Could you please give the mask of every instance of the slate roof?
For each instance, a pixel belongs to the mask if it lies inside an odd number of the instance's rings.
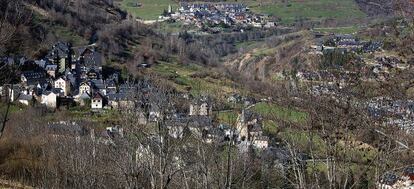
[[[41,59],[43,60],[36,60],[34,61],[36,65],[37,65],[42,68],[45,68],[47,64],[48,61],[46,60]]]
[[[90,53],[86,53],[83,57],[83,62],[84,66],[90,69],[92,69],[99,70],[102,66],[102,54],[96,51],[91,51]]]
[[[58,66],[53,64],[48,64],[47,66],[46,64],[45,70],[48,71],[56,71]]]
[[[75,60],[79,60],[87,48],[88,47],[75,47],[77,48],[73,48],[73,53],[74,53],[73,55],[75,59]]]
[[[44,91],[43,95],[46,95],[47,96],[51,94],[52,93],[57,94],[55,95],[59,94],[59,91],[53,90],[53,89],[49,91]],[[59,88],[58,90],[60,90]]]
[[[90,95],[86,93],[85,93],[81,94],[82,95],[78,98],[83,99],[91,99]]]
[[[108,100],[112,101],[125,100],[127,99],[127,94],[125,93],[116,93],[112,94],[108,94],[108,96],[107,94]]]
[[[35,79],[39,79],[44,78],[46,74],[42,71],[25,71],[27,72],[23,72],[22,75],[28,80]]]
[[[105,97],[100,93],[99,92],[95,93],[95,95],[93,97],[93,99],[105,99]]]
[[[398,180],[399,179],[398,175],[397,175],[394,173],[388,172],[381,176],[380,182],[387,185],[391,185],[390,186],[395,184]]]
[[[23,72],[22,75],[23,76],[27,79],[26,84],[30,86],[31,85],[35,85],[39,84],[44,85],[42,84],[46,83],[46,74],[42,71],[26,71],[28,72]]]
[[[97,79],[99,80],[91,80],[91,82],[96,89],[105,89],[106,88],[103,80]]]
[[[71,48],[69,43],[61,42],[57,42],[52,48],[47,56],[48,59],[53,59],[58,57],[61,58],[69,58],[70,54]]]
[[[20,94],[18,98],[18,100],[28,100],[29,101],[33,99],[33,96],[29,95]]]

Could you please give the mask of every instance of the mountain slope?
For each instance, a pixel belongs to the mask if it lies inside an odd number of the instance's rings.
[[[300,69],[305,69],[314,66],[310,63],[312,58],[306,54],[305,55],[306,47],[309,46],[312,39],[310,33],[302,31],[303,32],[298,32],[275,37],[266,40],[270,42],[252,48],[246,52],[228,58],[228,60],[225,64],[226,66],[247,76],[252,79],[264,81],[274,81],[279,79],[279,77],[284,77],[280,74],[286,71],[297,70],[299,65],[298,62],[301,62]]]
[[[410,0],[391,0],[393,1],[387,0],[356,0],[357,3],[361,9],[363,11],[370,16],[399,16],[412,17],[414,14],[414,1]]]

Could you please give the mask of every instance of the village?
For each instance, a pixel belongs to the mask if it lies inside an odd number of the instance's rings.
[[[161,105],[152,99],[156,94],[152,92],[156,86],[152,85],[151,82],[137,83],[126,81],[122,77],[119,71],[108,71],[103,68],[104,58],[94,45],[79,47],[72,47],[70,43],[60,42],[53,46],[45,58],[38,60],[29,60],[22,57],[8,57],[1,60],[4,64],[18,66],[22,70],[18,83],[1,86],[0,95],[2,99],[7,98],[12,102],[27,106],[39,105],[51,111],[76,106],[87,108],[93,114],[104,114],[108,111],[129,112],[135,112],[137,124],[142,125],[156,125],[162,122],[169,136],[176,141],[191,135],[206,144],[223,145],[234,145],[241,153],[256,152],[273,161],[278,162],[277,166],[289,166],[293,157],[289,155],[288,149],[274,140],[264,132],[264,121],[263,116],[249,109],[260,103],[265,103],[273,99],[261,99],[235,94],[230,96],[226,99],[228,103],[244,107],[238,113],[233,124],[225,123],[217,120],[213,108],[216,103],[212,97],[207,95],[195,97],[189,94],[178,93],[174,96],[185,102],[187,110],[179,111],[168,101]],[[312,86],[310,93],[316,96],[326,96],[344,102],[348,99],[347,94],[341,93],[341,89],[349,85],[357,77],[357,73],[350,71],[343,71],[338,74],[333,74],[327,69],[314,72],[303,71],[296,73],[296,78],[302,82],[316,82],[320,84]],[[388,117],[383,124],[399,126],[408,132],[412,131],[413,126],[414,102],[388,99],[389,98],[379,98],[368,101],[352,102],[366,107],[371,117]],[[99,142],[105,145],[113,144],[113,141],[128,135],[124,126],[120,124],[106,124],[105,129],[85,128],[79,121],[66,120],[47,122],[51,133],[54,137],[68,137],[67,134],[77,137],[83,136],[97,138]],[[378,182],[379,186],[394,184],[405,184],[410,180],[405,177],[413,174],[406,171],[402,177],[396,175],[390,176],[384,175],[384,180]],[[295,157],[304,167],[308,161],[314,161],[305,154],[301,152],[299,157]],[[375,59],[381,61],[391,61],[390,58]],[[152,151],[147,147],[142,147],[145,152]],[[171,106],[169,108],[162,110],[163,106]]]
[[[23,70],[19,78],[21,82],[14,84],[7,84],[0,87],[1,99],[26,106],[41,106],[52,112],[58,109],[64,110],[75,106],[87,108],[94,114],[103,114],[107,111],[137,111],[137,122],[142,125],[157,123],[163,120],[171,137],[177,139],[182,138],[188,131],[192,134],[206,143],[221,143],[226,144],[230,142],[246,152],[251,148],[261,151],[271,149],[269,137],[263,134],[263,126],[261,116],[245,108],[239,113],[235,127],[222,123],[218,123],[213,118],[213,106],[214,102],[210,96],[191,97],[188,93],[175,95],[188,105],[188,109],[183,112],[175,111],[173,107],[167,110],[161,110],[160,105],[150,100],[155,96],[151,92],[155,86],[148,82],[144,84],[132,83],[123,80],[119,72],[115,71],[104,74],[102,55],[98,52],[94,46],[72,47],[70,43],[60,42],[53,46],[47,56],[40,60],[28,60],[24,58],[2,58],[4,64],[18,66]],[[108,125],[103,135],[98,135],[106,141],[111,140],[115,137],[124,136],[122,125]],[[75,126],[74,129],[82,130],[80,125],[75,122],[63,120],[49,123],[51,128],[58,133],[62,128],[69,129],[64,125]],[[250,107],[258,102],[254,99],[235,95],[228,98],[229,103],[240,103]]]
[[[185,93],[179,93],[173,96],[185,102],[186,110],[180,111],[174,108],[175,104],[165,101],[160,104],[152,99],[156,94],[152,92],[157,87],[150,82],[138,83],[126,81],[118,70],[107,71],[104,67],[104,58],[94,45],[78,47],[72,47],[70,43],[60,42],[54,45],[43,59],[37,60],[29,60],[23,57],[7,57],[1,59],[2,63],[11,66],[17,66],[22,69],[18,83],[4,85],[0,87],[0,98],[26,106],[39,105],[53,112],[57,109],[64,109],[75,106],[86,108],[93,114],[104,114],[108,111],[129,112],[135,112],[137,124],[142,125],[157,125],[162,122],[169,136],[176,141],[191,135],[206,144],[222,145],[233,145],[242,153],[256,152],[279,163],[277,166],[289,166],[293,157],[289,155],[288,149],[274,140],[264,132],[264,121],[263,116],[249,109],[257,104],[271,101],[271,99],[261,99],[235,94],[230,96],[226,99],[228,103],[243,107],[237,114],[233,124],[225,123],[217,119],[213,107],[217,103],[211,96],[205,95],[195,97]],[[386,118],[382,125],[395,125],[409,132],[413,131],[414,102],[381,97],[365,101],[351,102],[356,106],[364,106],[373,118]],[[327,70],[318,71],[299,71],[295,76],[300,82],[313,82],[320,83],[312,86],[310,93],[315,96],[326,96],[335,99],[340,102],[347,102],[350,94],[342,94],[340,90],[355,82],[357,76],[356,72],[344,70],[334,74]],[[76,137],[83,136],[97,138],[103,145],[111,145],[113,141],[128,135],[124,126],[120,124],[107,124],[104,130],[83,127],[79,121],[65,120],[48,122],[48,126],[53,136],[58,137],[67,137],[68,132]],[[378,186],[389,185],[406,185],[413,173],[405,171],[404,176],[384,174],[384,179],[378,182]],[[403,64],[399,59],[385,57],[374,59],[380,64]],[[363,50],[365,45],[352,43],[351,46],[344,45],[339,48],[352,52]],[[304,167],[308,161],[314,161],[305,154],[301,152],[299,157],[295,157]],[[318,48],[311,48],[321,53],[328,48],[322,46]],[[356,42],[349,35],[345,40]],[[147,152],[152,150],[141,147]],[[162,111],[161,107],[169,107]],[[337,40],[338,44],[344,40]],[[374,47],[376,51],[381,47]]]
[[[414,1],[354,0],[199,1],[147,0],[13,0],[0,0],[0,117],[0,188],[263,188],[377,188],[381,189],[414,188],[414,44]]]
[[[297,72],[296,77],[299,81],[306,82],[315,82],[310,91],[312,95],[318,96],[322,95],[331,97],[339,101],[346,102],[352,94],[345,94],[341,92],[341,89],[354,85],[359,79],[365,82],[383,82],[389,80],[398,71],[412,69],[413,62],[403,60],[394,56],[385,56],[381,55],[383,43],[378,41],[363,41],[351,34],[333,34],[325,35],[315,32],[317,39],[315,43],[310,46],[308,53],[314,55],[325,55],[330,53],[351,54],[357,57],[358,62],[361,66],[361,70],[348,70],[344,69],[344,65],[334,65],[336,69],[334,73],[326,69],[322,69],[315,71],[301,71]],[[386,118],[382,125],[390,125],[398,127],[410,133],[413,131],[414,125],[414,109],[412,100],[403,100],[386,97],[381,97],[360,101],[355,103],[362,105],[366,108],[372,118]]]
[[[219,32],[225,30],[225,28],[232,28],[242,32],[247,28],[272,28],[276,26],[276,23],[268,16],[257,14],[250,11],[248,7],[241,3],[191,3],[181,2],[176,12],[174,12],[170,5],[167,11],[158,19],[162,20],[166,20],[182,22],[187,25],[194,25],[201,29],[205,29],[211,32]]]

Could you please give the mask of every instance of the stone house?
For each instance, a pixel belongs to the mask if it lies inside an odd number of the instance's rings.
[[[136,104],[132,99],[128,98],[127,94],[125,93],[116,93],[114,94],[109,94],[107,95],[108,99],[108,105],[114,109],[128,110],[132,110],[135,108],[135,104]]]
[[[186,117],[180,117],[168,120],[166,120],[166,124],[168,131],[169,135],[174,138],[181,138],[185,136],[183,135],[189,134],[194,136],[199,139],[207,139],[206,136],[207,138],[209,132],[208,131],[213,128],[212,125],[212,119],[206,116],[188,116]]]
[[[192,116],[211,116],[212,114],[212,104],[210,99],[206,97],[196,100],[194,100],[190,105],[189,115]]]
[[[253,141],[254,137],[257,137],[262,135],[262,130],[261,117],[256,114],[252,112],[244,110],[242,110],[237,119],[236,126],[236,128],[239,134],[239,140],[241,141],[245,141],[245,140],[249,141]]]

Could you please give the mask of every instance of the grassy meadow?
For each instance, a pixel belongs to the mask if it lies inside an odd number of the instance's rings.
[[[134,16],[145,20],[155,20],[162,14],[164,10],[168,10],[168,6],[171,5],[174,11],[178,6],[179,5],[177,3],[171,0],[123,0],[121,3],[121,8],[127,11]],[[136,6],[139,4],[141,6]]]

